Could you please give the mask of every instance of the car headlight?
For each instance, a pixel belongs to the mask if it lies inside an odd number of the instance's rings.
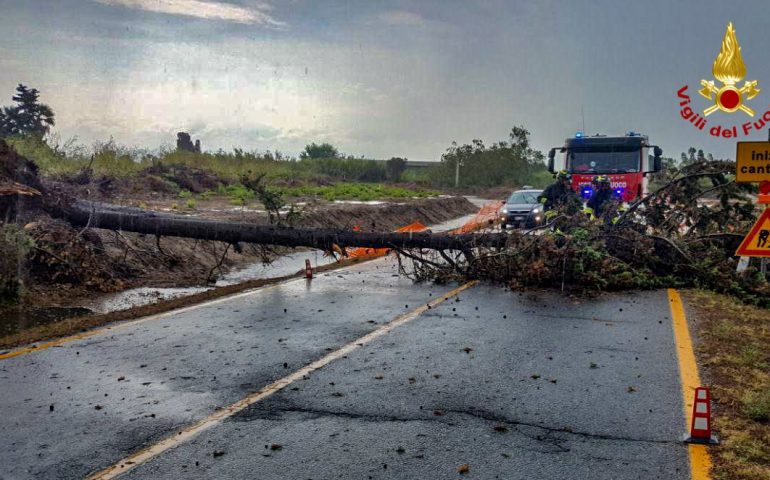
[[[506,208],[502,208],[500,211],[501,214],[505,214],[509,212],[508,211]]]
[[[542,212],[542,207],[535,207],[532,211],[532,213],[537,215],[538,214]]]

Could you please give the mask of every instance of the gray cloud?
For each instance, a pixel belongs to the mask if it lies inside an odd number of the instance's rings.
[[[245,24],[256,24],[277,27],[285,27],[285,23],[277,20],[268,13],[271,9],[269,4],[257,3],[251,8],[221,2],[201,0],[93,0],[100,4],[123,7],[173,15],[187,16],[215,20],[219,20]]]
[[[425,23],[425,19],[421,16],[415,13],[403,10],[392,10],[390,11],[384,12],[378,15],[378,17],[382,22],[390,25],[403,26],[423,26]]]

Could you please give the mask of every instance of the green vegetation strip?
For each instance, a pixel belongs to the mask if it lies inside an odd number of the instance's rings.
[[[322,198],[327,201],[344,200],[350,200],[369,201],[385,199],[414,198],[422,198],[437,196],[439,192],[431,190],[406,188],[375,183],[339,183],[328,186],[320,186],[308,185],[292,187],[271,187],[269,188],[285,197],[303,198],[312,197]],[[243,204],[253,201],[256,197],[254,192],[240,184],[219,187],[215,194],[229,197],[232,203]],[[214,193],[204,192],[200,197],[204,199],[210,198]],[[190,192],[182,191],[179,196],[186,197],[192,196]]]
[[[719,480],[745,480],[770,479],[770,323],[768,319],[767,310],[743,304],[734,298],[705,291],[685,291],[688,306],[697,313],[691,317],[695,323],[696,351],[705,384],[711,387],[714,401],[715,430],[721,441],[720,445],[710,447],[714,462],[712,477]]]

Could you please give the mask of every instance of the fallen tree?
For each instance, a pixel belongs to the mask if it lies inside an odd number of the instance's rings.
[[[504,248],[508,235],[500,233],[462,234],[456,235],[436,234],[428,232],[393,233],[383,232],[354,232],[349,230],[296,228],[198,219],[100,203],[76,201],[66,207],[53,210],[55,215],[65,219],[74,225],[85,228],[101,228],[160,236],[170,236],[219,241],[231,244],[250,243],[291,247],[306,247],[329,250],[334,246],[343,247],[396,248],[446,250],[467,250],[473,248]]]
[[[734,294],[748,302],[770,305],[770,290],[763,273],[752,267],[742,274],[736,273],[735,247],[757,216],[747,187],[731,182],[734,163],[721,161],[699,162],[667,173],[660,188],[641,199],[612,223],[608,219],[592,220],[581,214],[562,212],[548,224],[526,232],[485,232],[454,235],[428,232],[391,233],[381,232],[358,232],[336,229],[314,229],[205,220],[76,199],[72,192],[54,183],[40,184],[33,174],[34,185],[26,184],[41,193],[40,208],[52,216],[66,221],[84,233],[94,228],[151,235],[187,238],[222,242],[237,249],[242,243],[291,247],[307,247],[344,253],[346,247],[389,248],[399,253],[403,272],[417,280],[443,281],[468,278],[486,279],[507,284],[515,288],[531,286],[576,286],[582,289],[656,288],[670,286],[697,286]],[[17,176],[9,180],[23,184],[25,179]],[[34,171],[34,164],[25,170]]]

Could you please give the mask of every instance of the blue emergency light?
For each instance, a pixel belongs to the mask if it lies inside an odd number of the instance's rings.
[[[581,196],[584,198],[590,198],[592,194],[592,189],[590,186],[586,185],[581,188]]]
[[[582,138],[583,136],[583,132],[579,131],[577,133],[576,131],[575,138]]]

